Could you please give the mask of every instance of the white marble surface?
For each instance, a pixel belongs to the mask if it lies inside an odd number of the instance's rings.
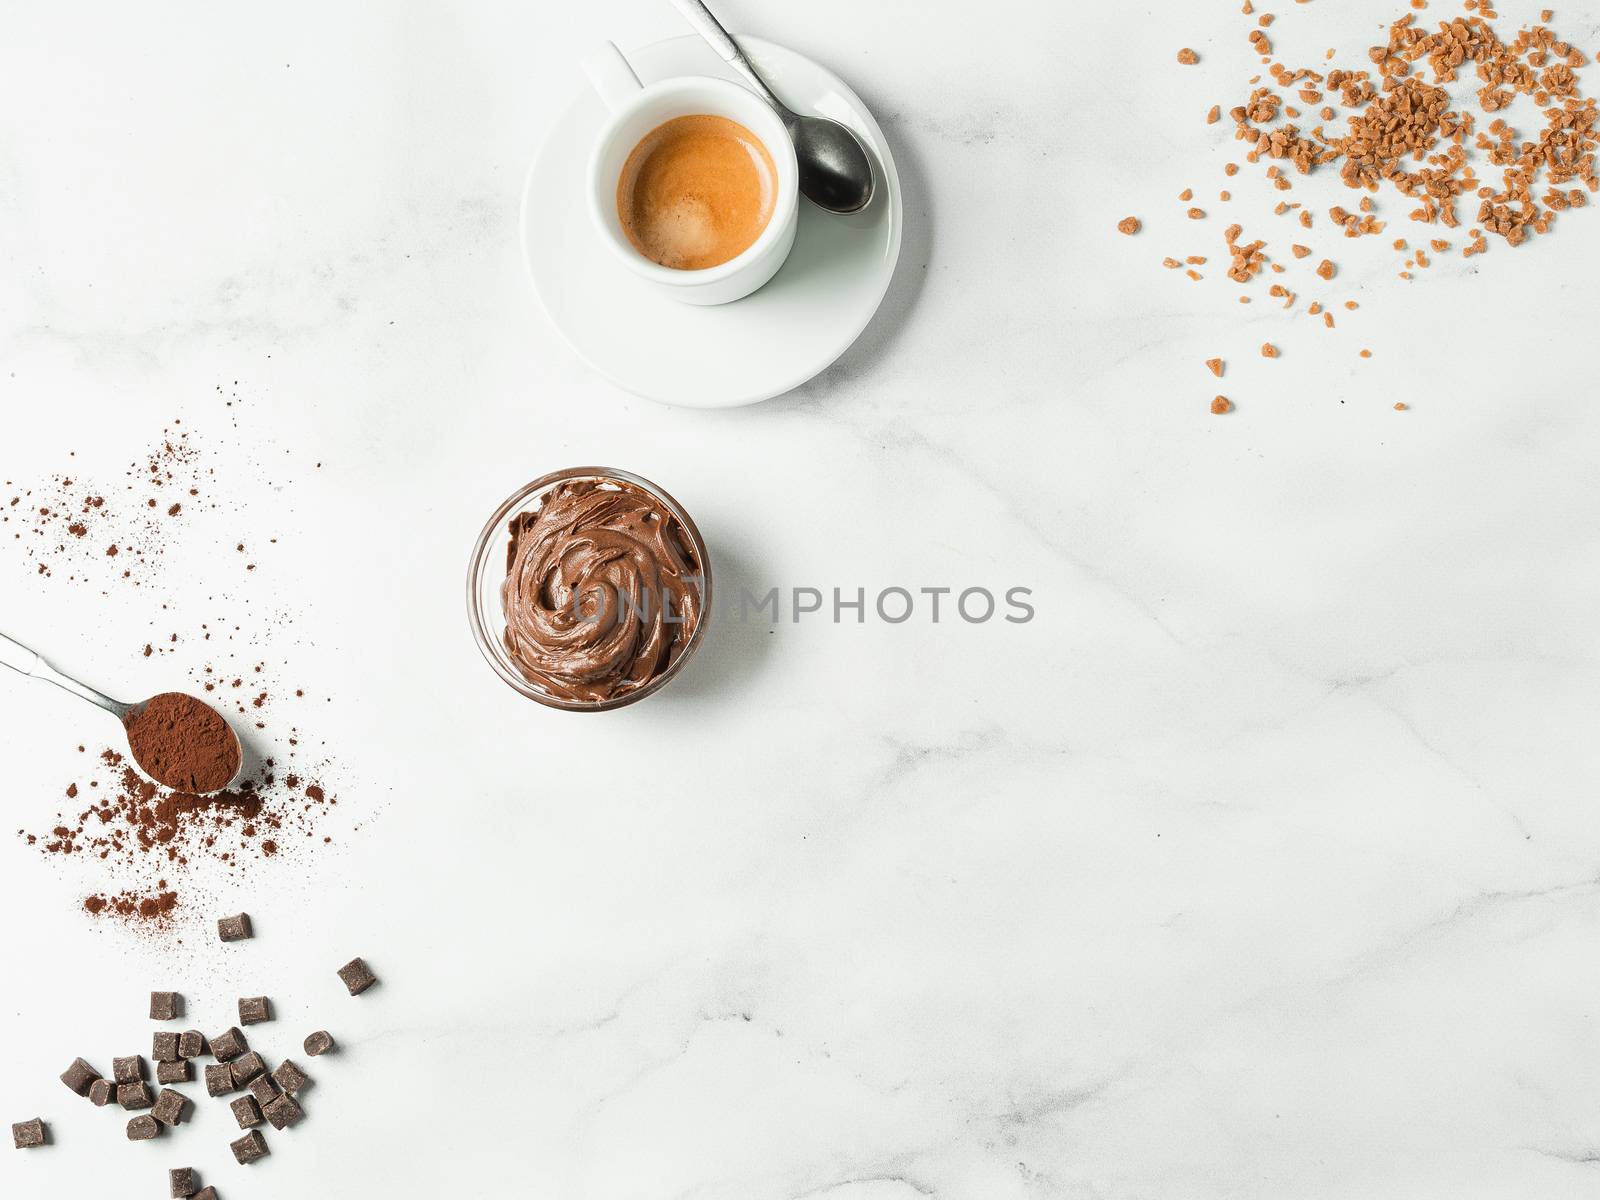
[[[513,223],[519,182],[549,117],[579,84],[574,59],[604,35],[632,46],[680,31],[668,5],[66,3],[6,5],[0,73],[0,479],[52,472],[70,447],[87,470],[116,472],[166,419],[182,415],[237,477],[240,529],[280,538],[255,587],[296,615],[281,651],[330,701],[319,716],[361,833],[237,890],[263,936],[223,962],[203,940],[154,947],[74,913],[79,876],[0,842],[5,968],[0,1030],[2,1120],[50,1119],[56,1146],[0,1156],[3,1196],[163,1195],[165,1167],[195,1164],[227,1197],[498,1195],[566,1200],[1476,1198],[1600,1196],[1600,820],[1595,803],[1597,520],[1592,354],[1600,212],[1573,214],[1550,241],[1441,264],[1405,287],[1384,241],[1330,247],[1359,309],[1332,331],[1159,269],[1163,253],[1219,254],[1225,130],[1201,121],[1252,69],[1236,4],[732,3],[727,18],[834,66],[879,111],[909,189],[906,253],[882,316],[841,363],[792,396],[727,415],[672,411],[629,398],[586,372],[546,324],[522,278]],[[721,625],[683,680],[650,704],[590,721],[535,709],[490,675],[465,632],[461,570],[480,521],[501,496],[543,470],[596,459],[657,478],[698,515],[724,586],[1025,585],[1036,591],[1031,625]],[[313,1118],[248,1173],[228,1161],[225,1111],[156,1146],[137,1146],[53,1079],[75,1053],[103,1059],[144,1043],[143,992],[168,980],[213,1027],[239,988],[281,996],[281,1042],[325,1022],[349,1047],[307,1102]],[[0,555],[0,623],[112,688],[155,692],[192,663],[137,655],[156,619],[140,598],[52,586]],[[35,686],[0,680],[0,767],[13,826],[51,812],[96,714]],[[1299,60],[1365,47],[1401,3],[1281,3],[1273,40]],[[363,952],[386,986],[350,1002],[328,970]],[[1593,52],[1600,7],[1560,3],[1557,26]],[[1209,356],[1226,356],[1236,414],[1210,417]],[[235,586],[227,554],[195,548],[196,588]],[[1266,230],[1271,194],[1237,180],[1232,211]],[[1181,218],[1185,185],[1214,213],[1201,228]],[[1146,219],[1138,240],[1112,232],[1129,212]]]

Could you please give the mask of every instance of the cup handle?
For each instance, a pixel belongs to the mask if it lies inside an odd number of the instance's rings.
[[[629,101],[643,86],[627,60],[613,42],[608,41],[598,50],[582,61],[582,69],[607,108],[615,112]]]

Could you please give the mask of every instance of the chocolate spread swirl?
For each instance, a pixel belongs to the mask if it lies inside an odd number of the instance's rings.
[[[580,479],[560,483],[544,496],[540,508],[512,518],[502,602],[506,621],[505,644],[511,660],[528,680],[558,699],[600,703],[646,686],[682,655],[702,617],[703,567],[682,524],[651,494],[621,480]]]

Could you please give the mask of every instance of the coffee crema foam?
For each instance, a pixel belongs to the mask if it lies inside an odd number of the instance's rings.
[[[617,185],[617,207],[621,226],[632,245],[648,259],[672,269],[695,270],[717,266],[739,256],[757,240],[772,216],[776,204],[777,174],[773,159],[762,141],[743,125],[725,116],[702,114],[672,118],[649,132],[628,156]]]

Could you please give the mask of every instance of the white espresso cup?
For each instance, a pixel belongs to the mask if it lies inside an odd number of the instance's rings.
[[[583,63],[583,69],[611,114],[597,135],[588,170],[588,205],[597,233],[629,271],[673,298],[696,305],[723,304],[743,298],[766,284],[783,264],[793,245],[798,223],[798,170],[793,143],[777,114],[754,93],[734,83],[711,77],[681,76],[643,86],[615,44],[609,43]],[[776,193],[772,215],[754,242],[736,257],[712,267],[684,270],[662,266],[638,252],[624,231],[617,203],[618,184],[629,155],[650,132],[671,119],[694,115],[722,116],[743,125],[764,144],[776,169]]]

